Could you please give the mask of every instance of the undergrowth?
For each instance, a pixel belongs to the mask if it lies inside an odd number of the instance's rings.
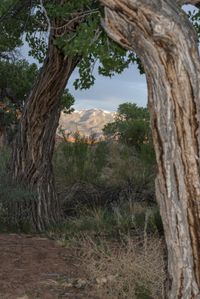
[[[164,298],[164,283],[166,278],[165,269],[165,249],[163,240],[156,236],[152,236],[149,238],[142,239],[138,237],[130,238],[132,237],[126,235],[117,242],[111,242],[101,238],[98,242],[90,237],[84,237],[74,241],[74,249],[79,257],[86,270],[89,280],[96,280],[96,285],[95,294],[98,294],[99,298],[112,299],[160,299]]]
[[[73,249],[85,269],[88,276],[88,280],[96,283],[95,295],[98,295],[100,299],[157,299],[164,298],[163,291],[165,276],[165,266],[163,232],[162,221],[154,197],[155,162],[154,157],[146,154],[147,147],[138,153],[134,148],[122,144],[102,142],[94,145],[83,144],[80,138],[76,144],[63,143],[58,147],[54,157],[54,163],[56,178],[64,208],[66,215],[65,221],[60,226],[52,227],[48,232],[49,236],[58,240],[65,246]]]
[[[162,221],[154,197],[155,161],[149,157],[145,158],[144,152],[138,153],[134,148],[119,144],[103,142],[96,144],[85,144],[80,140],[76,143],[62,143],[56,149],[54,157],[54,168],[57,190],[63,209],[64,219],[61,224],[48,228],[46,235],[73,249],[86,271],[89,280],[96,283],[95,294],[101,299],[154,299],[163,298],[163,289],[165,277],[165,260]],[[1,151],[0,160],[0,231],[18,231],[29,232],[29,208],[25,209],[19,222],[15,222],[15,213],[11,218],[7,216],[12,214],[10,209],[25,206],[20,203],[32,201],[34,194],[25,187],[11,181],[12,176],[7,165],[10,159],[10,153],[8,149]]]
[[[66,243],[74,237],[83,235],[98,236],[102,236],[108,238],[117,238],[124,234],[135,235],[148,234],[156,233],[159,235],[163,235],[163,230],[162,223],[157,206],[156,205],[149,207],[145,204],[137,203],[128,202],[121,204],[116,204],[110,207],[83,208],[78,211],[76,215],[69,217],[60,225],[51,228],[48,233],[51,237],[60,238]]]

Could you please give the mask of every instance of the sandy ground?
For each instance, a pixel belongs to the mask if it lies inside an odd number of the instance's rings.
[[[84,285],[85,282],[84,273],[79,264],[78,258],[75,257],[72,250],[61,246],[55,241],[37,236],[10,234],[0,234],[0,299],[73,299],[77,299],[81,298],[86,299],[95,299],[94,295],[92,295],[92,287],[86,284]]]

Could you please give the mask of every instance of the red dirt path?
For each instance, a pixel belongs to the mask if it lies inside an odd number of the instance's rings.
[[[73,254],[72,250],[62,247],[54,241],[36,236],[9,234],[0,234],[0,299],[81,299],[95,299],[94,296],[90,295],[90,289],[89,287],[77,289],[76,287],[70,286],[69,279],[84,279],[84,273],[80,266],[78,260],[71,254]]]

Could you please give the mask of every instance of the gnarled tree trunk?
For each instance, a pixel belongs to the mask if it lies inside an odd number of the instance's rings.
[[[48,51],[46,60],[38,78],[26,102],[20,122],[17,136],[15,141],[13,153],[13,175],[15,180],[26,184],[31,188],[36,190],[37,197],[30,202],[31,221],[34,228],[41,231],[50,224],[59,220],[60,216],[60,209],[59,204],[55,190],[53,173],[52,168],[52,159],[54,147],[56,130],[57,129],[60,115],[60,101],[69,77],[79,61],[77,57],[73,58],[64,55],[63,52],[56,47],[53,42],[53,33],[51,33],[49,39]],[[15,205],[13,213],[23,213],[23,206],[17,211]],[[22,215],[16,215],[19,219]]]
[[[196,35],[191,24],[182,10],[180,4],[187,3],[195,3],[199,1],[151,0],[101,0],[106,7],[106,13],[104,26],[109,35],[123,46],[136,52],[141,59],[145,70],[148,87],[148,96],[154,143],[158,167],[158,174],[156,182],[156,193],[164,226],[166,240],[168,252],[168,270],[169,276],[167,292],[167,297],[171,299],[195,299],[200,298],[200,172],[199,168],[200,148],[200,90],[199,86],[200,80],[200,65]]]

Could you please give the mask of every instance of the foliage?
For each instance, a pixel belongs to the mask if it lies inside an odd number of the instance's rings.
[[[115,121],[106,125],[103,130],[105,136],[113,138],[114,137],[120,140],[122,143],[135,146],[139,150],[146,144],[153,150],[151,134],[150,125],[150,117],[147,108],[139,107],[135,104],[129,102],[119,105],[116,118],[115,116]]]
[[[61,107],[62,111],[66,114],[69,114],[73,112],[75,110],[71,107],[74,105],[75,99],[70,93],[68,89],[65,89],[65,90],[61,98]]]
[[[161,218],[158,209],[156,205],[149,206],[144,203],[137,203],[130,199],[129,201],[116,203],[111,206],[103,207],[83,207],[77,208],[75,215],[67,217],[65,221],[59,225],[50,228],[47,233],[52,236],[61,236],[66,242],[74,237],[77,237],[83,235],[100,236],[104,236],[107,238],[119,237],[123,235],[140,235],[149,234],[147,235],[158,234],[163,235],[163,228]]]
[[[0,126],[6,128],[7,134],[8,139],[12,139],[13,133],[14,135],[16,129],[15,125],[16,125],[25,101],[27,96],[30,91],[38,72],[36,64],[29,65],[27,61],[23,60],[12,61],[6,60],[0,60],[0,104],[1,102],[0,111]]]
[[[0,89],[1,101],[7,98],[10,102],[15,103],[18,108],[20,108],[25,100],[38,74],[38,70],[36,64],[30,64],[25,60],[20,60],[12,61],[2,60],[0,63]]]
[[[130,63],[139,61],[138,59],[133,53],[129,52],[128,53],[106,35],[101,26],[101,20],[102,12],[100,7],[98,1],[82,1],[80,5],[74,4],[70,4],[70,10],[74,15],[78,8],[84,12],[86,9],[86,16],[83,21],[80,22],[76,28],[76,32],[68,32],[63,36],[57,38],[55,42],[66,54],[75,56],[78,55],[83,58],[79,64],[79,70],[80,78],[74,82],[76,88],[88,88],[94,84],[95,78],[93,74],[95,64],[98,60],[99,64],[98,70],[101,75],[112,77],[116,73],[121,73],[124,69],[128,67]],[[69,10],[66,3],[66,11]]]
[[[68,142],[61,143],[56,149],[54,156],[55,173],[58,181],[65,185],[70,185],[79,182],[86,182],[92,184],[99,184],[105,186],[120,186],[123,188],[127,186],[134,186],[142,189],[149,184],[152,184],[155,174],[155,161],[152,157],[151,153],[148,152],[149,148],[143,147],[139,153],[129,146],[113,143],[109,143],[104,141],[96,143],[92,145],[85,142],[85,138],[81,138],[80,135],[77,135],[74,143]]]
[[[55,173],[58,179],[60,178],[64,185],[68,185],[73,184],[77,182],[84,182],[97,183],[100,177],[101,170],[105,165],[107,158],[106,150],[107,146],[104,142],[97,144],[93,146],[85,142],[85,138],[81,138],[79,134],[76,134],[75,138],[75,143],[66,142],[60,145],[57,149],[54,156]]]
[[[151,200],[154,188],[155,168],[155,160],[150,159],[143,153],[137,151],[133,148],[126,145],[122,145],[114,143],[110,143],[108,155],[109,155],[108,162],[102,170],[101,177],[103,181],[105,186],[122,186],[120,187],[125,188],[129,187],[135,191],[137,195],[135,200],[139,200],[142,196],[146,197],[143,192],[145,189]]]
[[[142,107],[138,107],[137,104],[128,102],[125,103],[121,104],[120,104],[118,108],[118,114],[116,118],[118,119],[116,120],[126,120],[126,121],[134,119],[141,119],[149,121],[150,118],[149,113],[147,108]]]
[[[31,47],[30,54],[41,62],[44,60],[47,49],[47,36],[50,30],[50,25],[54,32],[54,44],[58,46],[65,54],[72,56],[77,56],[82,58],[79,64],[79,72],[80,76],[74,83],[76,88],[88,88],[94,83],[95,79],[93,72],[95,63],[99,60],[99,65],[98,70],[100,74],[107,76],[111,76],[116,73],[120,73],[132,63],[137,63],[141,73],[144,72],[139,59],[134,53],[126,51],[110,39],[103,30],[101,24],[101,18],[103,15],[103,10],[98,1],[87,0],[75,1],[53,1],[45,0],[43,8],[39,0],[29,1],[25,0],[22,6],[22,1],[6,0],[2,0],[0,6],[0,23],[2,35],[0,41],[0,53],[4,53],[15,48],[23,43],[22,38],[22,34],[24,34],[29,45]],[[194,12],[189,15],[193,23],[194,27],[198,29],[199,13]]]
[[[197,33],[199,41],[200,39],[200,10],[194,9],[196,10],[190,11],[188,12],[188,16],[192,23]]]
[[[42,7],[40,1],[25,1],[24,7],[20,6],[20,1],[15,5],[14,1],[4,0],[4,2],[0,7],[0,11],[2,18],[1,25],[5,27],[5,35],[16,37],[17,41],[13,41],[13,46],[19,46],[19,42],[23,43],[22,38],[22,32],[31,49],[29,54],[38,59],[41,64],[44,60],[48,49],[47,38],[51,27],[54,33],[54,44],[59,47],[64,54],[82,58],[78,66],[80,77],[74,83],[76,88],[88,88],[94,83],[95,79],[93,72],[96,62],[99,61],[99,65],[98,70],[100,74],[107,76],[111,76],[115,73],[121,73],[132,62],[137,62],[140,70],[143,71],[138,58],[131,52],[127,52],[109,38],[104,31],[101,25],[101,18],[103,13],[103,9],[100,5],[99,1],[86,0],[78,1],[59,1],[55,2],[49,1],[44,1],[44,7]],[[12,21],[9,28],[4,26],[11,21]],[[17,33],[13,28],[18,28]]]
[[[23,42],[22,39],[22,35],[26,28],[26,24],[29,18],[30,12],[30,1],[26,0],[22,1],[18,0],[1,0],[0,7],[0,30],[1,34],[0,39],[0,59],[2,58],[6,59],[11,58],[16,55],[15,50],[18,47],[22,46]]]
[[[79,64],[79,72],[80,76],[75,82],[76,88],[88,88],[94,83],[95,79],[93,72],[95,63],[99,61],[98,72],[103,75],[111,76],[115,73],[120,73],[132,63],[137,63],[141,73],[144,72],[140,61],[136,55],[123,49],[114,42],[110,40],[101,27],[101,18],[103,15],[103,10],[98,1],[87,0],[75,1],[53,1],[45,0],[42,8],[39,0],[29,1],[24,1],[23,6],[21,1],[7,0],[2,0],[0,6],[0,24],[2,28],[2,33],[0,41],[0,53],[8,52],[8,49],[13,49],[23,43],[22,38],[22,33],[24,33],[27,41],[31,47],[30,54],[41,62],[44,60],[47,49],[47,36],[51,26],[54,30],[55,34],[54,38],[54,42],[65,54],[73,56],[78,56],[82,58]],[[189,14],[195,28],[199,31],[199,12],[194,11]]]
[[[17,124],[25,102],[28,95],[35,81],[38,74],[38,69],[36,64],[30,64],[25,60],[0,60],[0,124],[1,127],[6,127],[8,137],[12,138],[13,134],[15,133],[16,129],[15,125]],[[61,109],[67,114],[73,112],[72,104],[73,106],[75,99],[66,88],[63,94],[61,100]]]
[[[76,213],[78,207],[96,207],[100,206],[107,207],[116,202],[123,201],[129,201],[130,198],[136,202],[141,201],[151,202],[155,203],[154,185],[155,171],[155,162],[148,153],[148,149],[139,153],[132,148],[128,146],[116,143],[105,142],[105,141],[93,144],[85,143],[85,139],[77,136],[75,143],[65,142],[58,145],[54,154],[53,162],[57,188],[59,189],[60,198],[63,202],[63,210],[66,215],[70,215]]]

